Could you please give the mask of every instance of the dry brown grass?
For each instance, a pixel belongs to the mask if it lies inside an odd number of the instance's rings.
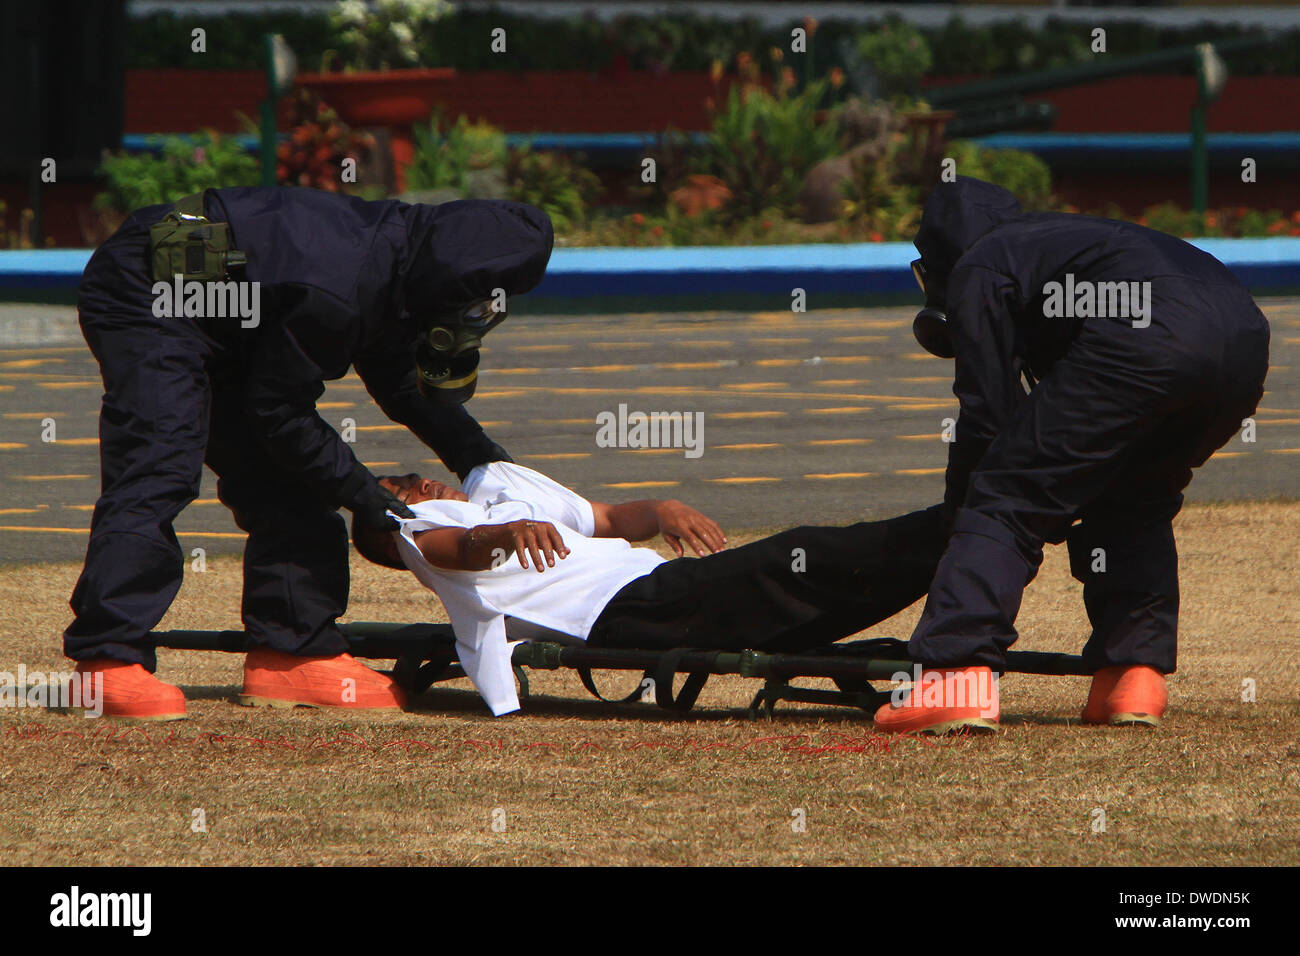
[[[1158,732],[1083,728],[1075,719],[1086,689],[1085,679],[1009,677],[1003,685],[1004,730],[987,739],[885,741],[856,713],[790,706],[772,723],[747,721],[740,710],[756,685],[738,678],[715,679],[701,696],[700,713],[679,719],[642,704],[615,709],[588,699],[571,673],[536,673],[525,716],[492,720],[463,681],[426,696],[415,712],[392,716],[250,710],[234,705],[242,659],[228,655],[162,651],[159,675],[186,688],[192,720],[142,732],[40,711],[0,711],[0,852],[9,864],[527,863],[902,864],[1300,864],[1300,685],[1296,664],[1300,626],[1300,504],[1262,503],[1189,508],[1178,521],[1184,600],[1179,673],[1171,679],[1171,714]],[[0,569],[1,669],[66,667],[57,644],[77,566]],[[1079,587],[1069,576],[1063,549],[1052,549],[1021,613],[1022,649],[1076,651],[1085,635]],[[163,627],[238,627],[239,561],[222,557],[189,578]],[[437,603],[395,573],[355,564],[352,620],[442,619]],[[914,608],[875,632],[906,637],[919,609]],[[1243,679],[1257,681],[1258,701],[1241,702]],[[190,831],[193,809],[206,811],[207,833]],[[1106,832],[1092,832],[1097,807],[1107,814]],[[796,808],[806,813],[806,833],[792,829]],[[490,826],[497,807],[505,813],[504,833]],[[632,674],[603,679],[630,686]]]

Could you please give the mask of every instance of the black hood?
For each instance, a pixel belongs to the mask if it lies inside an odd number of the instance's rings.
[[[413,314],[430,314],[455,309],[492,296],[494,289],[503,289],[508,296],[526,293],[538,285],[543,278],[553,247],[554,236],[551,221],[544,211],[525,204],[499,200],[459,200],[436,205],[414,204],[404,208],[409,253],[403,268],[403,307]]]
[[[943,182],[935,187],[926,201],[918,232],[914,241],[927,271],[927,304],[942,305],[948,277],[959,259],[981,238],[997,227],[1024,214],[1014,195],[999,186],[973,178],[958,176],[954,182]],[[938,296],[937,302],[931,302],[930,284]]]

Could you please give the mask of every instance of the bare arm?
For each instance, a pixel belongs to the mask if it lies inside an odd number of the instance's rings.
[[[481,571],[497,567],[513,552],[523,568],[529,568],[529,555],[538,573],[554,566],[556,554],[562,559],[570,553],[556,528],[547,521],[518,520],[498,525],[479,525],[472,528],[437,528],[414,533],[413,540],[423,556],[431,565],[448,570]]]
[[[679,557],[684,555],[683,541],[700,556],[726,549],[726,538],[719,526],[705,515],[679,501],[647,499],[615,505],[591,501],[595,522],[595,537],[617,537],[632,541],[646,541],[660,533]]]

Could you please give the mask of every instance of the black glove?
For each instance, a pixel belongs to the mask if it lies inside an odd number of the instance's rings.
[[[358,465],[345,484],[344,489],[345,498],[341,505],[352,512],[356,521],[364,526],[386,531],[398,530],[398,523],[386,513],[390,511],[404,518],[414,518],[415,514],[391,492],[378,483],[364,466]]]
[[[396,531],[400,525],[387,512],[391,511],[403,518],[414,518],[415,514],[391,492],[382,486],[376,485],[374,494],[351,509],[356,520],[364,525],[386,531]]]

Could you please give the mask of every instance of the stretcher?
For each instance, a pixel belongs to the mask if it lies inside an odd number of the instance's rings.
[[[797,654],[686,648],[654,650],[617,649],[542,641],[521,642],[513,648],[512,661],[522,700],[529,695],[528,670],[575,669],[585,688],[600,700],[618,704],[652,698],[664,710],[689,712],[710,675],[735,675],[764,681],[747,708],[750,717],[771,716],[780,701],[854,707],[870,712],[890,701],[890,693],[872,684],[892,681],[898,672],[912,673],[905,642],[888,637],[835,644]],[[465,676],[456,658],[454,634],[449,624],[354,622],[340,625],[353,656],[395,662],[390,674],[413,697],[437,683]],[[168,649],[243,652],[251,646],[244,631],[171,630],[152,633],[154,646]],[[1006,673],[1090,676],[1092,672],[1078,655],[1013,650],[1007,653]],[[642,678],[632,692],[622,697],[607,698],[598,691],[592,672],[597,670],[642,672]],[[809,678],[828,678],[836,689],[801,686],[791,682]],[[679,689],[673,692],[677,675],[686,675]]]

